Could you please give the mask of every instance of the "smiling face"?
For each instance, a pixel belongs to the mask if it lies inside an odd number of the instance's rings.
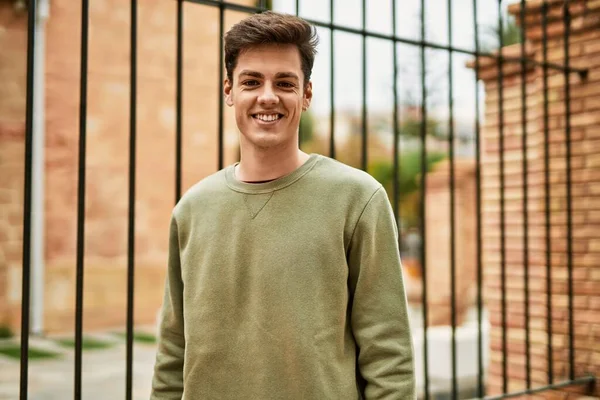
[[[309,107],[312,96],[312,83],[304,83],[299,51],[295,45],[264,44],[247,49],[239,55],[233,74],[233,83],[227,78],[224,83],[224,90],[227,105],[234,107],[237,126],[242,136],[242,146],[246,144],[263,149],[298,144],[298,131],[301,113]]]

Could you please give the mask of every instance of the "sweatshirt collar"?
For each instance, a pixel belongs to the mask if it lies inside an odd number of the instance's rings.
[[[289,174],[265,183],[248,183],[238,180],[235,176],[235,168],[240,162],[227,166],[225,170],[225,175],[228,187],[233,190],[244,193],[255,194],[267,193],[282,189],[292,184],[300,179],[314,167],[321,157],[320,154],[312,153],[307,161]]]

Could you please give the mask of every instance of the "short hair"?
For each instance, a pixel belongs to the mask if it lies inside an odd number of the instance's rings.
[[[267,12],[252,15],[235,24],[224,36],[225,64],[228,79],[233,82],[233,71],[236,66],[239,55],[252,47],[265,44],[289,44],[296,45],[300,54],[302,71],[304,75],[304,84],[307,84],[310,79],[316,53],[316,47],[318,43],[318,36],[315,27],[303,19],[292,15],[266,11]]]

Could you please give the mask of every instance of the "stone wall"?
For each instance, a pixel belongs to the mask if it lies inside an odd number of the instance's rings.
[[[502,393],[502,362],[506,357],[508,364],[508,391],[525,389],[525,325],[530,327],[531,377],[533,387],[548,384],[545,205],[543,69],[538,66],[529,66],[526,73],[527,113],[528,186],[529,288],[529,320],[525,321],[523,214],[523,191],[521,105],[521,71],[519,63],[505,64],[503,81],[504,149],[499,149],[499,96],[497,83],[498,69],[494,60],[481,58],[480,74],[486,90],[485,119],[482,135],[482,149],[484,160],[482,194],[483,204],[485,297],[491,318],[491,363],[488,383],[489,395]],[[569,44],[571,65],[590,69],[586,79],[571,73],[571,107],[572,191],[575,371],[577,377],[600,372],[600,238],[600,102],[600,1],[570,1],[570,9],[573,19]],[[550,189],[552,326],[554,383],[569,379],[569,354],[567,265],[565,80],[563,72],[549,69],[549,121]],[[499,156],[502,152],[505,162],[506,287],[508,353],[503,355],[502,342],[500,273],[500,191]],[[549,2],[548,57],[550,62],[564,64],[562,17],[563,1],[553,0]],[[541,1],[527,1],[527,52],[529,57],[542,61]],[[520,45],[503,48],[502,54],[520,57]],[[547,392],[539,398],[566,398],[565,392]],[[508,8],[519,20],[519,4],[514,4]],[[582,387],[571,390],[575,393],[583,393]],[[598,385],[594,395],[600,395]]]

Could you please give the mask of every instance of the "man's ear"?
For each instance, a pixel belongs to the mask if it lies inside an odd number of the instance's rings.
[[[303,110],[307,110],[310,106],[312,99],[313,94],[312,89],[312,82],[309,81],[305,86],[303,96]]]
[[[233,106],[232,95],[232,87],[233,85],[231,81],[227,78],[224,80],[223,87],[223,92],[225,96],[225,101],[228,106]]]

